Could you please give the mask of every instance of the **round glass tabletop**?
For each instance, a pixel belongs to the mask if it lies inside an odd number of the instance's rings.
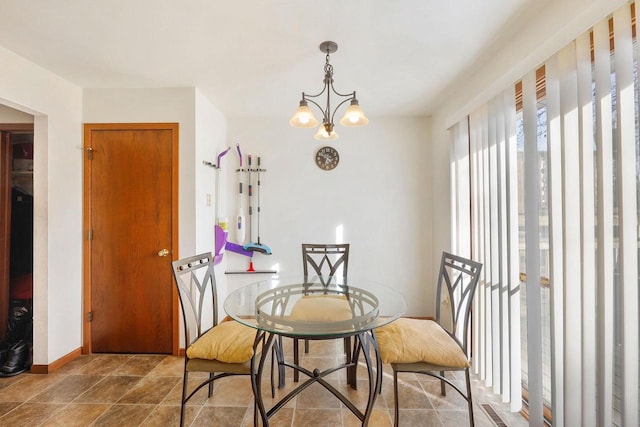
[[[270,332],[293,337],[335,337],[351,335],[382,326],[398,318],[406,312],[407,306],[403,296],[391,288],[370,280],[351,277],[292,277],[280,276],[259,281],[245,286],[229,294],[224,303],[225,312],[235,320],[248,326]]]

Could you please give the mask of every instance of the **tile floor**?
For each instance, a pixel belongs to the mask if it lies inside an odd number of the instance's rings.
[[[183,364],[183,358],[159,355],[99,355],[82,356],[55,372],[47,375],[24,374],[10,378],[0,378],[0,426],[65,426],[178,426]],[[439,383],[430,377],[411,375],[400,376],[400,425],[405,426],[468,426],[466,402],[452,390],[446,397],[440,395]],[[187,409],[185,426],[248,427],[253,424],[253,397],[248,377],[228,377],[216,382],[212,398],[207,398],[205,389],[193,397]],[[347,427],[360,425],[359,420],[332,395],[318,384],[314,384],[291,401],[271,419],[271,426],[342,426]],[[475,418],[477,427],[495,426],[478,403],[490,403],[507,426],[527,426],[526,420],[520,414],[507,412],[500,399],[474,381]],[[393,421],[393,386],[390,366],[384,366],[383,394],[378,396],[369,426],[391,426]],[[338,362],[342,341],[311,341],[311,352],[303,357],[303,365],[322,367]],[[359,391],[346,387],[343,370],[327,376],[334,386],[348,394],[360,409],[364,409],[367,395],[368,385],[363,368],[359,372]],[[284,396],[292,386],[292,374],[288,369],[285,389],[278,390],[277,396]],[[269,392],[265,390],[265,402],[267,406],[274,403]]]

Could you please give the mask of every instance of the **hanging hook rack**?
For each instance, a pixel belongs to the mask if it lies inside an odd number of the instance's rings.
[[[214,168],[215,169],[219,169],[219,166],[218,166],[214,163],[207,161],[202,161],[203,165]]]

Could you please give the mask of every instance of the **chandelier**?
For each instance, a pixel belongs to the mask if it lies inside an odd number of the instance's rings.
[[[345,103],[350,101],[350,104],[340,122],[341,125],[349,127],[355,127],[367,125],[370,122],[363,112],[357,100],[355,91],[348,94],[342,94],[336,91],[333,85],[333,67],[330,63],[330,54],[336,52],[338,47],[336,43],[332,41],[325,41],[318,46],[322,52],[326,53],[326,60],[324,68],[324,88],[317,94],[313,95],[309,95],[302,91],[302,98],[294,115],[290,120],[289,124],[295,127],[302,128],[313,128],[317,126],[319,122],[314,116],[312,111],[308,104],[311,103],[317,107],[322,113],[322,126],[320,126],[314,138],[320,140],[333,140],[338,138],[338,134],[334,129],[334,117],[338,109]],[[332,111],[331,108],[331,93],[340,98],[335,102],[339,102]],[[320,97],[326,93],[326,103],[324,109],[320,104]],[[313,98],[319,98],[317,103]]]

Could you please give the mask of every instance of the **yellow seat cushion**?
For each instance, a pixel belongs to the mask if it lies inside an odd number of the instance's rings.
[[[243,363],[249,360],[253,354],[253,346],[256,334],[255,329],[249,327],[241,324],[235,321],[227,321],[219,324],[208,331],[192,344],[187,350],[187,356],[191,359],[197,358],[211,360],[216,360],[227,363]]]
[[[352,310],[348,300],[344,295],[337,295],[333,294],[327,295],[323,294],[321,295],[306,295],[302,297],[297,301],[292,309],[290,316],[291,319],[307,321],[330,322],[349,320],[353,318]]]
[[[435,321],[405,318],[401,318],[389,324],[375,330],[376,336],[383,363],[409,363],[424,362],[446,367],[464,368],[470,365],[463,351],[454,339]]]

